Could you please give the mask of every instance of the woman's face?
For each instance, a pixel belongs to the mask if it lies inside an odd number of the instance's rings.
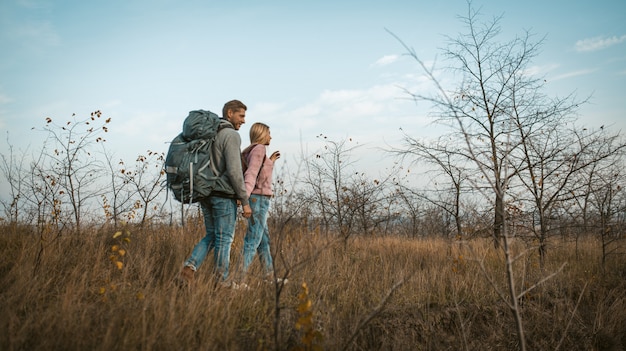
[[[271,137],[270,131],[268,128],[266,139],[264,142],[265,145],[270,145]]]

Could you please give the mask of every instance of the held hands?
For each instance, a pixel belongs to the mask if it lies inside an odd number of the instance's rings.
[[[276,151],[272,153],[270,157],[270,160],[274,161],[273,162],[279,158],[280,158],[280,151]]]
[[[252,211],[250,206],[248,205],[246,206],[242,206],[242,214],[244,218],[248,218],[252,215]],[[241,200],[237,200],[237,206],[241,206]]]
[[[248,205],[244,205],[246,206],[242,206],[243,212],[243,214],[242,214],[244,218],[248,218],[252,215],[252,211],[250,206]]]

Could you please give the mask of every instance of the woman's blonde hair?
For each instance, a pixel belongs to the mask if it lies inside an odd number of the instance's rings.
[[[264,144],[268,141],[269,135],[269,126],[263,123],[257,122],[251,126],[249,134],[250,138],[250,144]]]

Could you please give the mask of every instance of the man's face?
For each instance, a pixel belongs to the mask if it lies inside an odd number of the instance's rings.
[[[239,109],[235,110],[228,110],[228,115],[227,117],[229,121],[233,124],[235,130],[239,130],[241,126],[241,125],[245,123],[245,115],[246,111],[243,109]]]

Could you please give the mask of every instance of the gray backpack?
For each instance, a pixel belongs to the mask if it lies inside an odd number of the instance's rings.
[[[165,167],[167,188],[171,191],[176,199],[183,203],[194,203],[209,197],[213,191],[217,190],[221,192],[233,192],[225,182],[221,180],[211,160],[211,148],[217,134],[221,130],[220,125],[221,120],[218,115],[209,111],[201,110],[190,111],[183,124],[183,131],[171,141],[165,161]]]

